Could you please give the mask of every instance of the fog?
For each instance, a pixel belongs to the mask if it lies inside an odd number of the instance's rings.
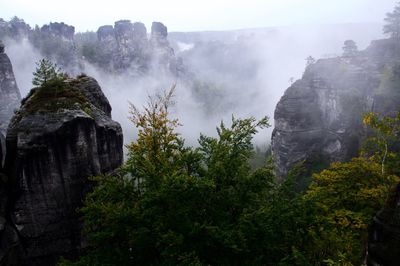
[[[349,23],[381,22],[385,13],[392,9],[397,0],[342,0],[328,1],[306,0],[210,0],[171,0],[167,1],[157,0],[136,1],[116,0],[112,1],[78,0],[70,0],[61,6],[59,2],[48,0],[36,0],[33,5],[30,0],[0,0],[0,17],[8,19],[16,15],[23,18],[31,25],[41,25],[49,22],[61,21],[75,26],[77,30],[83,32],[89,30],[95,31],[101,25],[111,24],[120,19],[127,19],[144,22],[149,27],[152,21],[161,21],[167,25],[171,31],[223,30],[262,27],[273,27],[285,25],[305,25]]]
[[[269,116],[272,125],[274,109],[281,96],[294,80],[301,78],[306,63],[305,58],[311,55],[316,59],[341,55],[343,42],[348,39],[354,39],[361,50],[367,47],[371,40],[382,38],[381,29],[382,25],[378,23],[342,24],[284,27],[218,32],[198,32],[187,35],[183,33],[171,33],[169,37],[170,44],[174,47],[176,56],[182,57],[184,65],[194,80],[181,79],[158,73],[156,69],[149,74],[140,77],[129,72],[118,74],[110,74],[84,61],[84,72],[98,80],[113,109],[113,118],[122,124],[124,135],[124,142],[128,143],[136,138],[137,130],[129,120],[129,101],[139,107],[145,104],[148,96],[170,88],[176,82],[175,104],[171,110],[172,116],[178,118],[182,126],[178,129],[189,145],[196,145],[199,134],[216,135],[215,127],[223,120],[229,124],[232,115],[238,118]],[[27,94],[31,87],[32,73],[35,69],[35,63],[43,56],[26,41],[5,40],[7,53],[11,59],[18,85],[23,96]],[[269,143],[272,127],[257,134],[255,138],[256,145],[264,147]],[[193,81],[202,82],[212,86],[196,91],[193,87]]]

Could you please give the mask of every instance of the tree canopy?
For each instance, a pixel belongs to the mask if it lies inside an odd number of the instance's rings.
[[[269,126],[267,117],[257,121],[255,118],[237,119],[233,117],[229,125],[222,122],[217,129],[216,137],[200,136],[198,148],[184,146],[184,141],[177,132],[178,120],[170,118],[169,108],[173,102],[173,90],[163,95],[149,98],[148,103],[143,109],[131,106],[131,121],[139,130],[137,140],[128,145],[128,159],[118,173],[112,176],[107,175],[93,178],[97,185],[87,197],[81,210],[84,222],[84,233],[88,240],[88,246],[77,262],[62,261],[61,265],[275,265],[283,266],[296,265],[360,265],[364,257],[368,226],[376,213],[383,205],[392,186],[400,181],[390,163],[385,166],[386,171],[381,171],[381,150],[374,150],[348,162],[334,163],[328,168],[312,176],[311,185],[303,191],[298,192],[297,175],[302,172],[301,165],[291,171],[284,181],[275,178],[272,165],[268,162],[258,169],[251,169],[250,162],[253,151],[252,138],[260,128]],[[379,118],[374,114],[368,114],[363,122],[384,134],[398,138],[398,134],[393,134],[395,118]]]

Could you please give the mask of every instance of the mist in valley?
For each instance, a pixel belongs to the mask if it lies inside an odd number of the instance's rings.
[[[232,116],[240,118],[252,116],[259,118],[268,115],[272,126],[256,135],[255,140],[256,145],[265,148],[269,144],[273,125],[274,110],[277,103],[288,87],[303,75],[308,55],[316,59],[341,56],[343,43],[347,39],[355,40],[360,50],[366,48],[372,40],[382,38],[382,23],[336,23],[326,24],[320,23],[302,24],[287,26],[242,29],[238,30],[181,32],[168,30],[168,41],[178,59],[182,61],[186,73],[183,77],[162,72],[155,67],[151,72],[144,75],[138,75],[131,68],[119,73],[111,73],[89,62],[83,58],[79,58],[80,70],[98,81],[112,106],[114,119],[121,123],[124,131],[124,142],[129,143],[135,138],[137,131],[129,120],[129,101],[138,107],[144,105],[148,96],[168,89],[176,83],[175,105],[171,110],[173,116],[179,119],[182,125],[179,129],[188,144],[196,145],[199,134],[216,135],[215,127],[223,120],[229,124]],[[46,56],[37,51],[27,39],[13,40],[5,37],[6,51],[12,62],[17,82],[23,96],[27,94],[31,87],[32,74],[35,70],[35,62]],[[96,38],[96,32],[84,32],[75,34],[77,40]],[[282,16],[290,16],[291,11],[280,10]],[[80,29],[81,25],[73,25]]]
[[[353,39],[361,49],[365,48],[371,40],[381,38],[381,24],[351,24],[300,26],[230,31],[219,34],[215,32],[169,33],[169,42],[174,49],[176,56],[182,58],[184,66],[193,78],[191,83],[171,75],[161,74],[156,70],[144,76],[133,75],[129,70],[118,74],[111,74],[83,60],[83,72],[97,80],[108,98],[113,109],[113,118],[123,126],[125,143],[129,143],[135,138],[137,131],[129,120],[129,102],[139,107],[146,104],[147,97],[169,89],[176,83],[175,104],[171,110],[173,116],[179,119],[182,126],[178,129],[189,145],[196,145],[199,134],[216,135],[215,128],[222,120],[229,124],[231,117],[243,118],[253,116],[257,118],[268,116],[272,126],[275,106],[286,89],[297,79],[301,78],[306,62],[306,57],[322,58],[340,56],[344,40]],[[20,41],[5,39],[6,50],[12,62],[17,82],[23,97],[29,92],[35,65],[43,56],[25,38]],[[254,136],[256,145],[265,149],[269,143],[273,126]]]

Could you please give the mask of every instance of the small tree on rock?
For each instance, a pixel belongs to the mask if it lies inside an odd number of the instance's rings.
[[[387,23],[384,26],[383,30],[385,34],[387,34],[391,36],[391,38],[398,39],[400,38],[400,2],[399,2],[392,12],[390,12],[386,14],[386,18],[383,20]]]
[[[356,41],[351,40],[347,40],[344,42],[343,51],[343,57],[351,58],[352,57],[356,56],[358,52],[358,48],[355,42]]]
[[[61,69],[57,67],[57,65],[46,59],[41,59],[40,61],[36,63],[37,67],[33,75],[34,76],[32,82],[33,85],[39,87],[44,85],[50,81],[59,80],[63,80],[66,78],[66,74],[62,73]]]
[[[316,61],[314,57],[310,56],[309,55],[306,59],[306,67],[307,67],[315,63]]]

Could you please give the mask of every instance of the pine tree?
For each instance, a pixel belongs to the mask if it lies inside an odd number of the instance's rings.
[[[46,84],[47,82],[55,80],[63,80],[66,78],[66,74],[62,73],[60,68],[58,68],[56,64],[54,64],[49,60],[45,59],[41,59],[40,61],[36,63],[37,67],[34,73],[33,74],[34,78],[33,76],[32,84],[35,86],[40,87]]]
[[[314,64],[316,61],[314,57],[310,56],[309,56],[305,59],[306,61],[306,67],[307,67]]]
[[[346,40],[342,49],[343,49],[343,57],[345,57],[350,58],[355,56],[358,52],[358,48],[356,44],[353,40]]]
[[[393,11],[386,14],[386,18],[384,19],[386,23],[384,26],[383,30],[385,34],[389,34],[392,38],[397,39],[399,39],[400,37],[400,4],[399,2]]]

